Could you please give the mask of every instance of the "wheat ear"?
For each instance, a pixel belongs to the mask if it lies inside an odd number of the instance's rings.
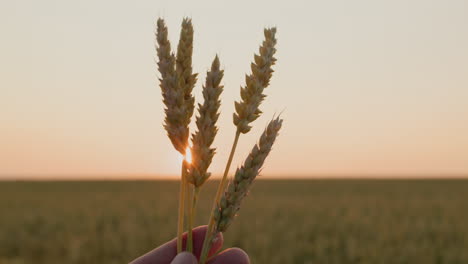
[[[188,181],[198,188],[211,176],[208,170],[216,149],[211,147],[217,133],[218,129],[216,125],[219,115],[219,110],[221,102],[219,98],[223,90],[221,83],[224,74],[224,70],[220,70],[220,62],[218,56],[216,56],[211,65],[211,70],[207,72],[206,81],[205,85],[203,87],[203,92],[204,103],[198,105],[199,116],[197,116],[196,121],[197,131],[192,136],[192,165],[189,170]]]
[[[185,93],[181,86],[179,85],[178,76],[175,69],[175,57],[171,50],[171,46],[168,37],[168,30],[163,19],[158,19],[156,37],[157,43],[158,69],[161,75],[159,80],[163,98],[163,102],[165,106],[165,114],[164,127],[170,140],[177,151],[178,151],[184,156],[187,145],[189,132],[188,125],[191,117],[187,114],[187,103],[185,99]]]
[[[276,61],[274,55],[276,52],[275,46],[277,42],[276,37],[276,28],[264,29],[265,40],[259,50],[259,54],[254,56],[254,61],[251,65],[252,74],[246,75],[245,79],[246,83],[245,87],[241,87],[241,102],[235,102],[235,106],[236,112],[233,116],[233,121],[239,132],[244,134],[250,131],[251,127],[249,124],[258,118],[262,112],[259,108],[259,106],[266,96],[263,94],[263,90],[268,86],[274,70],[272,68]]]
[[[184,95],[185,113],[186,120],[184,120],[187,128],[190,123],[190,120],[194,112],[195,100],[192,94],[192,91],[196,83],[197,79],[197,74],[192,72],[193,37],[194,33],[192,22],[190,18],[184,18],[181,25],[180,37],[177,49],[176,62],[176,69],[178,84]],[[187,135],[188,138],[188,132]]]
[[[191,117],[193,113],[194,103],[194,99],[191,93],[196,81],[196,75],[192,74],[191,60],[193,45],[193,29],[190,19],[183,19],[181,34],[177,52],[177,59],[171,51],[171,46],[168,37],[168,30],[164,20],[160,18],[157,22],[157,30],[156,34],[158,63],[158,69],[161,75],[160,80],[160,85],[165,106],[165,115],[164,127],[175,149],[184,155],[188,145],[189,127]],[[182,238],[185,206],[184,204],[187,191],[187,184],[186,177],[188,164],[184,161],[181,167],[181,183],[179,197],[179,209],[177,237],[177,251],[182,252]]]
[[[263,165],[266,158],[269,154],[281,128],[282,124],[282,119],[276,118],[270,122],[260,138],[259,143],[255,145],[242,166],[238,168],[233,179],[232,179],[222,197],[218,206],[215,210],[214,216],[215,218],[215,234],[219,232],[225,232],[233,220],[237,212],[239,211],[242,200],[248,193],[254,180],[258,175]]]

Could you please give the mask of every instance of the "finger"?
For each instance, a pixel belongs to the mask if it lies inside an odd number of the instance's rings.
[[[174,259],[177,254],[177,238],[170,241],[153,250],[138,258],[129,264],[165,264],[169,263]],[[198,260],[200,255],[204,239],[206,234],[207,226],[200,226],[194,229],[193,230],[193,237],[194,253]],[[222,234],[218,234],[215,241],[212,246],[211,250],[209,252],[209,256],[213,255],[216,252],[221,248],[223,243],[223,239]],[[187,239],[187,233],[183,233],[183,248],[185,251],[185,247]]]
[[[208,226],[202,226],[195,228],[193,231],[193,251],[195,256],[199,259],[202,250],[203,244],[205,238],[207,227]],[[218,233],[213,243],[209,252],[208,256],[211,256],[215,253],[220,250],[223,244],[223,238],[222,233]]]
[[[183,252],[179,254],[178,254],[171,263],[172,264],[197,264],[198,262],[194,255],[188,252]]]
[[[212,258],[208,263],[209,264],[249,264],[250,262],[248,255],[241,249],[237,248],[231,248],[225,250],[218,255]]]

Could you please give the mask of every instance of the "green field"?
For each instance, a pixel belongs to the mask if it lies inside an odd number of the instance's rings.
[[[250,196],[246,200],[238,218],[225,235],[225,245],[240,247],[249,253],[252,263],[321,263],[468,263],[468,180],[344,180],[274,181],[260,180],[255,185]],[[175,236],[178,187],[178,183],[166,181],[122,182],[0,182],[0,264],[18,264],[125,263]],[[215,183],[211,181],[202,194],[197,224],[206,222]]]

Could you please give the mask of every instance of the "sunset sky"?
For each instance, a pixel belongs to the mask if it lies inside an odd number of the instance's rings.
[[[263,38],[263,26],[278,26],[278,61],[271,84],[265,91],[268,96],[261,107],[264,113],[254,124],[254,130],[241,138],[232,170],[242,162],[268,122],[275,114],[282,112],[284,128],[262,174],[271,177],[351,177],[468,176],[468,4],[467,0],[321,1],[116,1],[71,1],[3,1],[0,5],[0,179],[33,178],[50,178],[175,177],[179,172],[179,157],[168,139],[162,126],[164,116],[155,57],[154,38],[155,22],[158,17],[166,18],[173,47],[177,44],[181,20],[185,16],[191,17],[195,28],[194,69],[201,74],[194,93],[201,103],[201,86],[213,57],[218,53],[225,73],[219,134],[214,143],[219,150],[210,170],[215,174],[222,173],[235,131],[231,116],[246,72],[250,73],[249,65]]]

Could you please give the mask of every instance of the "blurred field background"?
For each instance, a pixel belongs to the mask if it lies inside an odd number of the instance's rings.
[[[253,263],[468,263],[468,180],[259,180],[242,208],[239,216],[225,236],[225,247],[240,247],[248,252]],[[175,236],[178,186],[177,181],[116,181],[112,182],[81,181],[77,182],[0,182],[0,264],[126,263]],[[205,224],[216,182],[210,181],[202,194],[197,224]]]

